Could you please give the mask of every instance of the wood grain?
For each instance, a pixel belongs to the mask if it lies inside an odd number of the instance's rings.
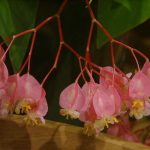
[[[82,128],[74,126],[56,122],[50,121],[46,121],[46,125],[34,126],[36,127],[31,126],[27,126],[23,123],[22,118],[22,116],[19,116],[13,115],[5,119],[0,119],[0,150],[150,150],[150,148],[141,144],[131,143],[133,142],[128,142],[112,137],[108,135],[102,134],[98,137],[94,138],[95,137],[88,137],[82,134]]]

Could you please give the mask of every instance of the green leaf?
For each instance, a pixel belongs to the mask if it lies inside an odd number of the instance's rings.
[[[139,1],[135,0],[101,0],[103,1],[98,1],[98,19],[106,29],[110,32],[113,37],[116,37],[131,29],[147,20],[148,19],[150,18],[150,1],[148,0],[143,0]],[[97,43],[98,47],[100,47],[109,40],[107,38],[102,32],[99,28],[98,30],[97,35]]]
[[[23,31],[34,27],[36,16],[36,14],[38,6],[38,2],[39,0],[28,1],[24,0],[0,0],[0,36],[4,39],[18,33]],[[21,65],[25,54],[27,49],[28,44],[30,37],[30,35],[27,35],[17,38],[13,45],[10,52],[10,57],[14,71],[18,71]]]
[[[132,10],[130,1],[128,0],[113,0],[118,3],[119,3],[125,7],[126,8],[130,10]]]

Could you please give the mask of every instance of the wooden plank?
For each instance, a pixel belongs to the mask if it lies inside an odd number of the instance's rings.
[[[141,144],[138,144],[121,140],[105,134],[101,134],[100,136],[95,138],[93,137],[89,137],[85,135],[82,134],[82,128],[66,124],[50,121],[46,121],[46,125],[34,126],[36,127],[30,126],[26,126],[22,121],[22,117],[13,115],[12,116],[6,119],[0,119],[0,150],[54,150],[150,150],[150,148]]]

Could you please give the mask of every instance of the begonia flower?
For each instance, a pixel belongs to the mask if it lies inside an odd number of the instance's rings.
[[[62,109],[60,111],[61,115],[68,117],[66,118],[71,117],[72,119],[76,119],[79,118],[80,113],[79,113],[81,108],[82,108],[85,101],[84,102],[84,97],[81,91],[81,89],[79,85],[77,84],[79,83],[73,83],[71,84],[62,91],[60,95],[59,103]]]
[[[110,123],[111,124],[118,123],[118,119],[116,118],[119,114],[120,116],[121,108],[121,100],[119,95],[116,89],[112,86],[105,87],[104,85],[100,85],[98,90],[96,92],[93,98],[93,104],[95,111],[97,115],[97,118],[94,124],[94,125],[96,129],[101,131],[106,127],[108,128]]]
[[[146,116],[150,114],[149,104],[150,90],[150,79],[141,71],[140,71],[136,73],[131,80],[129,84],[129,94],[131,101],[130,112],[130,116],[134,116],[136,119],[140,119],[144,116]]]
[[[122,101],[122,106],[124,110],[126,106],[127,108],[128,106],[128,102],[129,98],[128,91],[128,79],[126,78],[130,78],[132,74],[130,73],[126,74],[126,77],[121,74],[117,72],[111,67],[108,66],[106,67],[101,68],[100,75],[101,73],[100,79],[100,83],[107,82],[107,84],[113,85],[116,89],[120,96]]]
[[[27,73],[20,77],[21,76],[15,75],[11,76],[8,83],[9,83],[9,87],[7,91],[8,91],[8,95],[14,104],[14,112],[17,114],[25,114],[27,123],[31,123],[34,125],[35,125],[42,122],[43,124],[44,122],[44,118],[43,118],[46,114],[48,110],[48,108],[45,96],[46,94],[44,90],[36,79],[31,75]]]

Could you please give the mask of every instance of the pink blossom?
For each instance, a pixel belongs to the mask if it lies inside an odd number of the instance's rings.
[[[20,77],[18,74],[10,76],[8,80],[6,92],[6,96],[8,100],[12,103],[13,107],[13,112],[15,112],[17,114],[26,114],[26,119],[27,123],[37,124],[41,122],[45,123],[43,118],[46,114],[48,110],[48,108],[45,96],[46,94],[44,90],[35,78],[31,75],[27,73]]]
[[[61,92],[59,102],[60,105],[63,109],[60,110],[61,115],[69,117],[69,116],[73,119],[79,118],[80,113],[79,113],[81,109],[82,108],[85,101],[84,98],[83,94],[82,94],[80,86],[79,87],[78,83],[72,83]]]
[[[97,134],[105,128],[103,127],[108,127],[108,124],[113,124],[118,122],[117,118],[115,117],[120,113],[121,107],[121,102],[120,97],[116,89],[113,87],[109,85],[102,83],[103,84],[99,84],[92,82],[87,82],[89,83],[85,83],[85,84],[82,89],[83,89],[83,92],[85,92],[85,99],[86,101],[84,106],[80,113],[80,117],[79,119],[84,122],[85,122],[85,133],[88,134]]]
[[[93,98],[96,91],[99,87],[99,84],[98,84],[93,81],[89,81],[91,82],[87,82],[83,85],[82,90],[82,92],[84,96],[84,104],[81,110],[80,111],[80,117],[79,119],[84,122],[94,121],[97,117],[96,112],[95,114],[95,110],[93,106]]]
[[[129,84],[129,95],[131,99],[130,114],[130,116],[134,116],[136,119],[140,119],[144,116],[146,116],[150,114],[149,106],[148,102],[149,103],[150,92],[149,88],[150,90],[150,79],[141,71],[140,71],[136,73],[131,80]]]
[[[104,127],[109,127],[109,123],[110,124],[118,123],[118,119],[116,118],[119,114],[120,116],[121,108],[121,100],[119,95],[116,89],[112,86],[105,87],[104,85],[100,85],[95,94],[93,98],[93,104],[97,117],[97,118],[94,123],[94,129],[95,127],[97,131],[100,131],[104,129]]]
[[[120,96],[122,101],[123,105],[128,106],[129,95],[128,94],[128,79],[126,79],[131,77],[131,73],[129,73],[125,76],[127,77],[125,77],[121,74],[117,72],[111,67],[107,66],[108,67],[103,67],[100,72],[101,76],[100,79],[100,83],[103,83],[104,82],[110,85],[112,85],[113,84]]]
[[[82,92],[85,98],[84,101],[85,99],[84,103],[84,107],[83,105],[82,111],[83,111],[87,110],[91,103],[92,103],[93,97],[96,91],[99,87],[99,84],[98,84],[93,81],[89,81],[91,82],[87,82],[83,85],[82,90]]]

